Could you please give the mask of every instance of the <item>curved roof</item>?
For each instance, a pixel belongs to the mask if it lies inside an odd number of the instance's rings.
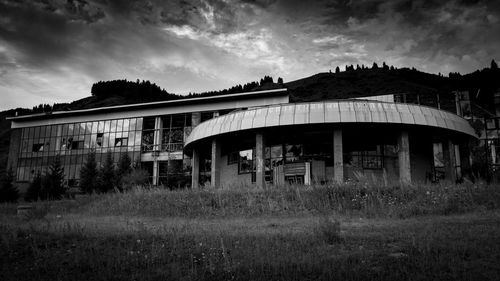
[[[343,100],[341,101],[316,102],[273,105],[227,114],[204,122],[195,127],[186,140],[186,146],[195,141],[217,135],[244,130],[287,125],[319,124],[326,123],[387,123],[428,126],[452,130],[476,137],[474,130],[467,121],[457,115],[430,107],[411,104],[392,103],[373,101],[363,101]]]

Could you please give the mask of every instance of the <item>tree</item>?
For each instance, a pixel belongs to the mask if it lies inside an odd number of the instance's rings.
[[[277,80],[277,83],[281,85],[283,84],[283,80],[280,76]]]
[[[107,192],[114,189],[114,186],[116,182],[116,178],[115,167],[113,160],[112,152],[108,151],[105,156],[105,160],[102,166],[99,170],[98,181],[98,190],[101,192]]]
[[[498,66],[496,62],[494,61],[496,60],[492,60],[491,63],[491,69],[498,69]]]
[[[389,70],[389,67],[388,66],[384,61],[383,64],[382,68],[385,70]]]
[[[17,189],[13,184],[14,179],[14,175],[12,169],[13,168],[9,168],[5,174],[2,177],[0,181],[0,202],[16,202],[19,197],[19,193]]]
[[[26,193],[24,197],[25,201],[31,202],[32,201],[36,201],[40,198],[42,186],[42,177],[40,172],[37,172],[34,177],[33,180],[28,188]]]
[[[95,151],[91,150],[87,156],[87,160],[80,170],[80,188],[83,192],[88,193],[92,193],[96,191],[98,187],[98,174],[97,164],[95,156]]]
[[[378,67],[377,63],[374,62],[372,66],[372,69],[378,69]]]
[[[49,172],[44,176],[45,180],[42,180],[43,187],[42,191],[44,189],[48,199],[61,199],[64,194],[65,194],[66,190],[64,186],[64,169],[61,164],[61,161],[59,155],[56,155],[53,161],[49,167]]]
[[[340,73],[340,68],[337,66],[335,70],[335,73]]]
[[[121,191],[122,189],[123,183],[123,179],[126,175],[130,174],[132,170],[131,163],[131,159],[128,153],[122,153],[119,160],[116,175],[116,185]]]

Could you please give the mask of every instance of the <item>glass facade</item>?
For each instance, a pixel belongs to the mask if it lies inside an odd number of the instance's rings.
[[[31,127],[22,129],[21,146],[18,160],[17,175],[17,181],[31,181],[35,173],[44,173],[56,155],[60,155],[66,178],[69,185],[76,185],[79,178],[80,169],[91,149],[95,149],[97,162],[103,161],[105,153],[109,151],[113,153],[113,157],[116,162],[122,153],[128,153],[134,163],[140,162],[141,142],[141,133],[143,125],[143,118],[128,118],[120,119],[72,123]]]
[[[155,173],[158,184],[176,188],[189,186],[191,174],[191,158],[183,154],[184,142],[192,130],[192,113],[181,113],[183,114],[167,115],[157,117],[131,118],[71,123],[23,128],[21,134],[21,146],[18,158],[17,181],[31,181],[36,173],[45,173],[56,155],[60,155],[68,185],[78,185],[81,167],[85,163],[87,156],[91,149],[95,150],[98,164],[104,161],[105,154],[109,151],[113,153],[113,159],[117,163],[122,153],[128,153],[135,166],[139,165],[150,173],[152,183]],[[213,116],[213,112],[204,114],[208,117]],[[152,165],[155,161],[159,165]]]

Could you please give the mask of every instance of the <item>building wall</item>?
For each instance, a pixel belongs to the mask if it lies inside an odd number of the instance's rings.
[[[221,172],[220,176],[221,182],[222,187],[228,187],[249,186],[256,184],[251,182],[251,173],[243,174],[238,174],[238,164],[228,164],[227,154],[221,157]]]
[[[20,151],[22,129],[11,129],[10,141],[9,146],[9,150],[7,168],[12,168],[14,172],[18,164],[18,155]]]
[[[413,183],[424,183],[429,181],[429,177],[433,172],[433,157],[432,142],[429,134],[424,134],[420,133],[416,133],[410,134],[410,153],[411,175]],[[426,138],[422,137],[423,134]]]

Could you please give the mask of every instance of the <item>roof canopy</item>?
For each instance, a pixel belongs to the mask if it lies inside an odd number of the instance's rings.
[[[245,130],[277,126],[331,123],[368,123],[391,124],[418,125],[446,129],[477,137],[474,130],[468,122],[457,115],[430,107],[411,104],[390,103],[386,102],[342,100],[342,101],[317,102],[274,105],[228,114],[206,121],[194,128],[186,141],[186,146],[196,141],[221,134]]]

